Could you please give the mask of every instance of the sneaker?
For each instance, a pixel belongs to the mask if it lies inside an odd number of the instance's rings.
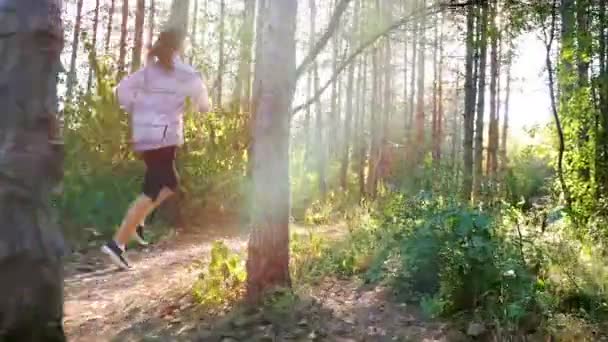
[[[137,229],[136,227],[136,232],[134,236],[135,240],[141,245],[143,246],[147,246],[149,244],[145,239],[143,232],[144,230],[144,226],[142,225],[138,225]]]
[[[107,242],[103,247],[102,245],[101,251],[109,256],[113,263],[122,269],[127,269],[131,268],[127,260],[124,255],[124,251],[118,246],[114,240]]]

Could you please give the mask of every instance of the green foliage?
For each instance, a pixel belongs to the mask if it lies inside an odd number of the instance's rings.
[[[246,278],[246,273],[244,259],[238,254],[230,251],[226,245],[221,241],[215,241],[211,251],[211,259],[207,269],[200,273],[199,277],[193,287],[193,292],[196,299],[203,305],[215,306],[229,302],[239,297]]]
[[[534,201],[551,194],[549,185],[554,177],[554,170],[551,166],[554,159],[552,154],[547,151],[543,145],[529,145],[510,154],[510,161],[504,180],[507,201],[512,205],[516,205],[523,200],[527,209],[531,208]]]

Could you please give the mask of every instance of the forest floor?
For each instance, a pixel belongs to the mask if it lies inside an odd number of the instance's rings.
[[[381,287],[365,285],[354,279],[326,278],[297,291],[297,300],[290,303],[286,311],[274,312],[260,309],[253,312],[230,307],[211,313],[197,305],[192,293],[192,286],[201,270],[201,266],[193,267],[194,262],[207,262],[213,240],[222,239],[231,250],[244,252],[247,238],[233,223],[219,223],[197,231],[184,232],[170,236],[148,247],[129,250],[127,255],[135,267],[128,271],[119,271],[96,249],[74,254],[66,264],[65,301],[65,328],[69,341],[218,341],[228,342],[249,341],[451,341],[466,340],[465,336],[442,323],[423,319],[418,308],[398,303],[392,299],[391,291]],[[337,238],[347,230],[344,226],[318,227],[325,235]]]

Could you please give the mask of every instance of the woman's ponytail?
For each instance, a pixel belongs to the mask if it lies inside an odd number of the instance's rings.
[[[172,71],[174,68],[174,62],[173,58],[175,54],[181,47],[183,39],[181,34],[176,31],[170,30],[161,32],[157,41],[150,49],[148,53],[148,59],[156,59],[160,65],[168,71]]]

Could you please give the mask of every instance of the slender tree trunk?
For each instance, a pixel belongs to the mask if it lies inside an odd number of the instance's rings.
[[[416,92],[421,90],[416,90],[416,76],[418,49],[418,34],[419,20],[415,18],[412,21],[413,28],[412,29],[412,54],[411,69],[410,82],[409,105],[409,109],[408,111],[409,117],[407,121],[409,124],[409,130],[406,139],[407,150],[410,151],[408,159],[414,165],[415,163],[413,143],[414,136],[412,133],[415,128],[414,119]],[[414,12],[419,9],[418,2],[414,1]]]
[[[592,45],[592,37],[590,31],[590,16],[589,11],[590,5],[589,0],[576,0],[576,9],[577,31],[576,35],[577,39],[577,53],[579,80],[579,84],[581,87],[585,87],[589,85],[589,76],[590,62],[593,56]]]
[[[180,30],[185,34],[189,31],[189,16],[190,0],[173,0],[171,7],[169,21],[166,26],[171,28]]]
[[[59,143],[56,129],[58,108],[57,83],[64,34],[61,19],[61,2],[54,0],[5,0],[0,7],[0,21],[12,17],[15,21],[2,22],[2,26],[12,31],[0,38],[0,84],[9,86],[0,86],[0,104],[3,113],[0,119],[0,181],[0,209],[2,217],[0,228],[0,341],[67,341],[63,329],[63,267],[61,258],[66,252],[64,241],[52,215],[53,209],[49,200],[52,189],[61,181],[63,151]]]
[[[311,133],[311,106],[307,106],[306,110],[304,126],[305,124],[305,165],[307,166],[310,161],[313,160],[317,161],[318,156],[312,151],[316,151],[316,142],[312,144]],[[309,29],[308,46],[310,52],[314,47],[315,42],[316,20],[315,16],[316,14],[315,1],[309,1]],[[313,82],[315,75],[313,69],[310,69],[308,73],[307,86],[307,98],[310,98],[313,90]],[[317,81],[315,87],[319,86]],[[314,154],[314,158],[310,156]]]
[[[67,90],[66,91],[66,97],[68,101],[72,101],[73,91],[77,83],[77,59],[79,47],[80,36],[81,28],[82,14],[83,0],[77,0],[77,10],[74,29],[71,56],[70,69],[66,83]]]
[[[316,141],[316,146],[315,150],[316,158],[316,162],[320,194],[322,199],[326,198],[327,190],[326,167],[327,154],[326,156],[327,147],[324,143],[324,136],[323,113],[320,99],[317,99],[315,103],[315,119],[316,125],[315,129]],[[318,65],[315,61],[313,66],[314,84],[314,88],[317,92],[319,88],[319,80]]]
[[[435,15],[434,32],[433,57],[433,84],[432,107],[432,119],[431,123],[432,131],[431,129],[432,137],[432,155],[433,165],[436,167],[439,161],[436,153],[438,149],[437,144],[439,143],[438,138],[438,127],[439,91],[439,43],[439,25],[438,14]]]
[[[197,48],[197,44],[198,24],[199,0],[194,0],[194,7],[192,17],[192,21],[190,37],[192,49],[190,53],[190,64],[194,64],[198,53]]]
[[[439,51],[439,63],[437,91],[438,92],[437,115],[437,125],[436,129],[437,141],[435,145],[435,157],[438,164],[441,159],[442,150],[442,146],[444,142],[444,128],[443,87],[443,77],[444,55],[444,23],[445,17],[443,14],[440,21]]]
[[[460,75],[457,71],[454,91],[453,106],[453,110],[451,128],[451,149],[450,156],[451,166],[457,173],[460,168],[457,165],[457,152],[458,154],[457,146],[462,143],[461,138],[461,133],[464,127],[461,127],[459,118],[460,114],[459,102],[460,98]]]
[[[342,153],[340,177],[340,182],[342,189],[346,190],[348,183],[348,175],[350,156],[349,154],[351,147],[350,141],[352,136],[351,131],[353,116],[355,116],[355,123],[358,118],[353,114],[355,90],[354,78],[355,74],[355,66],[353,62],[349,67],[347,79],[346,100],[346,104]],[[353,18],[353,32],[358,32],[359,12],[359,7],[360,1],[358,1],[355,7]],[[349,44],[350,49],[354,48],[356,41],[352,35]]]
[[[97,40],[99,20],[100,0],[96,0],[95,4],[93,24],[93,32],[92,36],[91,49],[90,53],[92,57],[92,59],[96,61],[97,57]],[[91,92],[93,77],[94,69],[93,65],[90,65],[87,83],[87,92]]]
[[[279,1],[259,0],[269,2],[264,6],[266,22],[262,26],[261,34],[265,37],[261,46],[256,46],[260,51],[261,60],[256,60],[256,69],[254,85],[254,148],[252,229],[248,247],[247,274],[247,296],[250,302],[255,303],[260,301],[265,292],[276,287],[289,287],[291,283],[289,272],[289,225],[290,203],[289,166],[290,114],[293,94],[295,90],[295,39],[297,0],[285,0]]]
[[[545,44],[546,51],[545,56],[545,62],[549,80],[548,88],[549,89],[552,113],[555,121],[559,141],[558,156],[558,176],[567,205],[570,206],[570,193],[564,178],[563,169],[563,158],[565,151],[565,142],[563,130],[560,118],[559,116],[557,102],[555,92],[555,85],[553,69],[553,63],[551,59],[551,53],[555,35],[556,27],[556,16],[555,9],[553,9],[551,13],[552,14],[550,30],[548,41]],[[556,0],[553,0],[554,8]],[[562,30],[562,36],[564,33]]]
[[[379,122],[381,118],[380,97],[380,89],[381,84],[380,75],[378,64],[379,54],[379,47],[376,47],[372,52],[372,89],[370,115],[370,149],[368,161],[368,165],[367,180],[366,184],[367,188],[366,194],[372,198],[376,195],[377,175],[377,167],[379,159],[381,122]]]
[[[478,199],[481,192],[481,188],[483,180],[483,156],[484,144],[483,140],[484,126],[485,102],[486,74],[487,47],[488,33],[488,3],[482,3],[480,12],[481,18],[481,33],[479,45],[480,53],[477,109],[475,131],[474,179],[473,188],[474,199]]]
[[[382,122],[381,140],[379,144],[379,163],[381,163],[381,173],[377,178],[383,181],[389,176],[390,161],[392,157],[390,148],[388,147],[389,129],[390,121],[392,118],[392,88],[393,90],[392,81],[393,74],[391,40],[387,38],[384,43],[383,68],[383,81],[384,85],[382,90],[383,100],[382,111],[383,115]],[[387,1],[382,3],[383,19],[385,25],[392,22],[392,1]]]
[[[324,128],[329,132],[338,132],[339,113],[338,110],[339,105],[338,98],[338,90],[339,80],[331,84],[330,107],[329,127]],[[332,74],[336,74],[338,63],[338,56],[340,47],[338,33],[337,31],[333,36],[332,43]],[[328,155],[329,159],[333,159],[337,154],[336,145],[340,145],[338,136],[336,142],[328,147]],[[331,8],[335,8],[336,0],[333,0]]]
[[[490,8],[491,50],[491,64],[490,89],[490,116],[488,136],[488,146],[486,168],[486,172],[489,177],[492,178],[496,175],[497,169],[498,132],[498,127],[497,98],[499,90],[497,82],[500,76],[499,71],[498,46],[498,30],[496,24],[497,2],[493,1]]]
[[[326,147],[324,143],[324,130],[322,108],[320,98],[317,98],[315,102],[315,141],[316,139],[315,147],[316,165],[319,185],[318,183],[321,198],[324,199],[327,193],[326,166]],[[316,36],[316,23],[317,9],[315,0],[309,0],[309,6],[311,13],[311,18],[315,18],[311,22],[311,34]],[[318,68],[318,63],[315,61],[313,65],[313,80],[314,84],[313,86],[316,93],[319,90],[320,84]]]
[[[471,199],[473,178],[473,137],[474,127],[475,105],[475,84],[473,74],[475,43],[474,39],[475,33],[475,9],[472,5],[467,8],[467,25],[466,48],[465,73],[465,81],[464,118],[463,116],[464,126],[463,155],[463,197],[467,201]]]
[[[507,70],[505,92],[504,112],[503,114],[501,146],[500,148],[501,152],[501,170],[504,174],[504,170],[506,170],[508,162],[507,151],[508,134],[509,126],[509,114],[511,86],[512,53],[509,49],[507,61]]]
[[[108,54],[110,53],[111,41],[113,25],[113,18],[115,10],[115,0],[111,0],[110,4],[109,13],[108,23],[106,36],[105,45],[105,53]]]
[[[240,35],[240,56],[238,73],[236,85],[237,89],[234,100],[238,103],[240,108],[234,110],[249,114],[250,110],[249,105],[250,99],[250,95],[252,52],[254,28],[255,0],[244,0],[243,24],[242,25]]]
[[[148,40],[148,44],[152,45],[153,44],[155,29],[156,6],[155,3],[156,0],[149,0],[149,23]]]
[[[599,1],[599,21],[598,23],[600,32],[598,37],[599,43],[599,62],[600,66],[599,83],[599,110],[600,108],[599,119],[600,126],[599,133],[599,145],[597,148],[597,165],[596,170],[597,174],[598,194],[605,198],[608,193],[608,31],[607,5],[605,1]]]
[[[125,65],[126,67],[127,43],[128,30],[129,8],[129,0],[123,0],[122,9],[122,22],[121,26],[120,47],[119,46],[120,51],[118,63],[118,73],[120,79],[126,73]]]
[[[223,84],[225,69],[225,19],[225,6],[226,8],[225,0],[220,0],[220,15],[219,38],[219,44],[218,67],[217,90],[217,104],[218,108],[222,108],[223,88]]]
[[[406,30],[403,35],[403,85],[403,99],[404,121],[404,135],[406,136],[410,132],[411,128],[410,116],[408,104],[408,65],[408,48],[409,44],[408,39],[408,31]],[[407,15],[408,7],[408,0],[402,0],[402,4],[404,16]]]
[[[421,15],[420,30],[418,34],[420,42],[419,43],[418,70],[417,74],[418,79],[417,84],[417,103],[415,129],[416,130],[415,135],[417,143],[415,158],[417,164],[422,162],[426,149],[425,114],[425,67],[426,63],[425,59],[426,45],[426,15]],[[422,0],[422,4],[421,8],[424,8],[426,4],[426,0]]]
[[[132,63],[131,68],[132,72],[138,70],[141,64],[141,60],[143,44],[144,26],[145,0],[137,0],[136,14],[135,23],[135,37],[133,50],[132,54]]]

